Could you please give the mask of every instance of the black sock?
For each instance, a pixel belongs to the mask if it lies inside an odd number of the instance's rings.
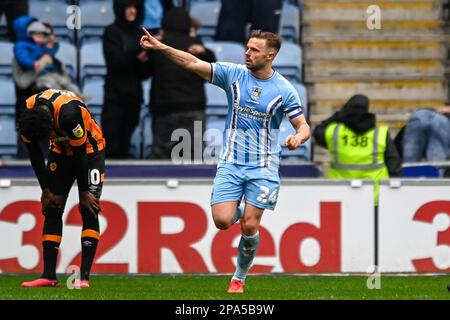
[[[43,249],[44,269],[43,273],[41,277],[47,279],[56,280],[56,267],[58,255],[59,247],[61,242],[62,236],[62,220],[63,208],[46,208],[44,214],[45,212],[45,218],[43,232],[43,238],[42,243]]]
[[[89,280],[90,271],[94,260],[97,247],[98,243],[98,239],[90,237],[82,237],[81,239],[82,253],[82,259],[80,279],[83,280]]]
[[[81,211],[83,223],[81,238],[82,258],[80,280],[89,280],[90,273],[92,265],[94,261],[95,256],[97,247],[100,237],[98,216],[95,216],[83,209]]]
[[[43,241],[42,245],[43,245],[44,270],[41,278],[43,278],[51,280],[56,280],[56,266],[59,248],[60,243],[52,241]]]

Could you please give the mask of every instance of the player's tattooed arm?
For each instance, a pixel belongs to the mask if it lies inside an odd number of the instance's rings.
[[[154,37],[144,28],[143,29],[145,35],[141,38],[140,43],[141,47],[147,50],[154,50],[159,51],[169,58],[173,62],[183,68],[193,72],[197,74],[205,80],[210,81],[211,79],[211,67],[210,63],[204,61],[199,59],[193,55],[187,52],[173,48],[164,44]]]

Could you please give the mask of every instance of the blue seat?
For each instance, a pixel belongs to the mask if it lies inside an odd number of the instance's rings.
[[[84,95],[88,97],[86,101],[88,108],[98,123],[99,122],[103,106],[104,98],[104,77],[94,77],[86,80],[83,84],[82,91]]]
[[[298,148],[293,150],[289,150],[284,144],[288,135],[295,135],[295,130],[292,125],[286,117],[284,117],[280,126],[279,137],[279,143],[281,147],[282,151],[281,155],[284,162],[290,162],[307,161],[311,161],[311,138],[306,143],[302,145]]]
[[[207,116],[206,121],[206,128],[204,137],[205,139],[205,148],[204,154],[208,155],[214,159],[218,159],[219,157],[222,146],[222,141],[223,133],[225,129],[226,117],[224,116]]]
[[[81,23],[82,27],[79,32],[80,41],[84,41],[88,38],[94,37],[97,38],[101,38],[103,34],[105,27],[114,22],[115,17],[113,9],[112,1],[84,1],[80,3],[81,17]]]
[[[414,178],[437,178],[442,177],[440,173],[439,168],[436,167],[431,165],[422,165],[412,166],[407,165],[403,166],[403,177]]]
[[[0,44],[0,75],[12,75],[12,69],[11,65],[14,55],[13,48],[14,44],[5,41],[1,41]]]
[[[0,158],[15,158],[17,151],[17,133],[15,127],[15,117],[11,115],[12,116],[4,116],[0,115]]]
[[[142,148],[142,129],[140,125],[138,125],[133,132],[130,143],[129,152],[129,156],[132,158],[136,159],[140,159],[141,158]]]
[[[200,2],[192,3],[190,7],[190,15],[194,18],[199,21],[200,27],[198,31],[198,35],[205,40],[214,38],[215,34],[221,7],[221,1],[206,1],[204,2]]]
[[[6,19],[5,15],[2,15],[0,18],[0,39],[6,41],[7,39],[8,29],[7,31]]]
[[[69,29],[67,26],[67,20],[69,16],[67,12],[68,4],[67,2],[59,0],[38,0],[36,1],[30,1],[29,6],[29,16],[35,17],[41,21],[49,23],[54,29],[55,34],[59,37],[73,42],[74,38],[74,29]]]
[[[60,47],[56,55],[56,58],[60,60],[66,67],[67,70],[73,81],[77,79],[77,50],[76,48],[73,44],[63,41],[60,42]]]
[[[143,86],[143,94],[144,106],[148,107],[150,102],[150,95],[152,79],[150,79],[142,82]]]
[[[301,72],[302,68],[302,51],[300,46],[296,44],[288,42],[283,43],[279,52],[275,58],[273,65],[275,69],[288,79],[296,81],[301,82],[302,78]]]
[[[227,97],[225,91],[219,87],[209,83],[205,83],[205,92],[207,101],[206,108],[206,115],[226,115],[228,111],[228,106]]]
[[[291,82],[292,86],[293,85],[297,92],[300,98],[302,105],[303,111],[306,117],[308,114],[308,96],[306,87],[302,84],[297,82]]]
[[[298,162],[298,160],[307,161],[311,161],[311,139],[309,140],[303,145],[301,147],[294,150],[289,150],[288,148],[284,147],[284,143],[288,135],[295,134],[295,130],[292,125],[286,117],[284,117],[280,126],[279,138],[279,142],[282,148],[282,158],[285,162],[288,161]],[[303,84],[295,82],[291,82],[294,87],[298,93],[302,104],[303,110],[305,117],[309,116],[308,115],[308,99],[306,87]]]
[[[140,116],[139,122],[132,134],[130,142],[129,152],[129,156],[135,159],[139,159],[143,158],[145,153],[147,159],[150,154],[151,150],[152,139],[151,124],[151,119],[149,113],[149,109],[147,105],[141,105]],[[146,142],[149,145],[144,146]]]
[[[282,37],[285,40],[297,43],[299,42],[300,26],[300,14],[299,7],[295,5],[289,4],[285,2],[283,5],[280,22],[280,31],[279,33]]]
[[[16,99],[14,82],[12,78],[8,77],[1,77],[0,80],[0,115],[15,115],[15,109]]]
[[[142,154],[143,158],[147,158],[150,156],[152,149],[153,140],[152,127],[152,119],[150,114],[148,110],[145,106],[142,110],[141,114],[142,124]]]
[[[203,43],[205,46],[214,52],[216,56],[216,60],[222,62],[230,62],[240,64],[245,64],[245,49],[243,45],[239,43],[234,42],[222,41],[211,41]]]
[[[81,76],[80,76],[82,83],[86,78],[96,76],[106,76],[106,65],[103,53],[102,45],[102,41],[91,41],[82,45],[80,51],[80,70]]]

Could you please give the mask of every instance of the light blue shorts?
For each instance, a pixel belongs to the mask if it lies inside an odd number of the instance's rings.
[[[213,189],[211,197],[211,205],[224,202],[235,201],[240,202],[243,196],[245,197],[245,202],[262,209],[274,210],[277,201],[280,184],[278,169],[267,168],[263,167],[253,167],[240,165],[229,163],[219,163],[216,175],[214,180]]]

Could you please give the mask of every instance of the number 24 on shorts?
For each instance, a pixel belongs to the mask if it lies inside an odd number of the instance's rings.
[[[262,191],[262,194],[259,195],[257,199],[260,202],[265,204],[268,203],[272,203],[270,204],[276,203],[278,195],[278,189],[273,190],[271,194],[270,191],[270,189],[268,187],[264,186],[260,186],[260,190]]]

